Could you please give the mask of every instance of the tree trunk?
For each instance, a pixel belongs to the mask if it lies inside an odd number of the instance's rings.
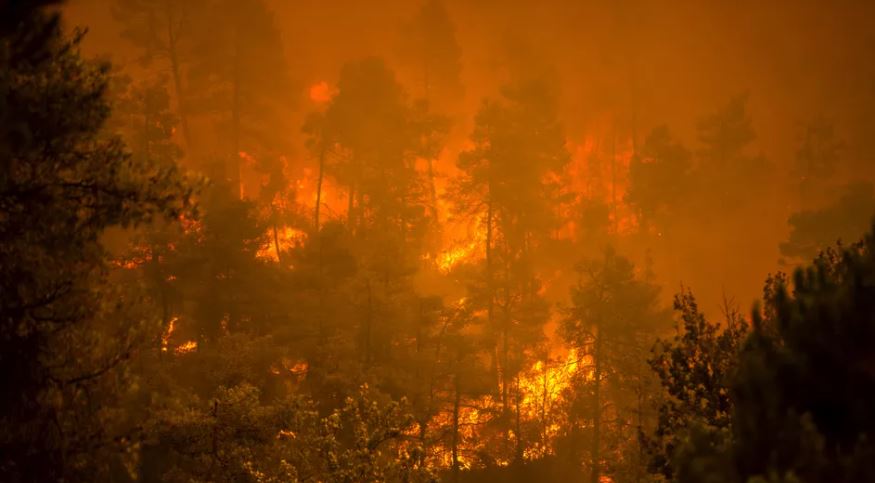
[[[192,150],[192,142],[190,129],[188,119],[187,105],[185,101],[185,94],[182,87],[181,70],[179,60],[179,55],[178,40],[173,28],[174,21],[171,2],[167,2],[165,11],[167,23],[168,47],[168,54],[177,102],[177,111],[179,116],[180,124],[182,128],[185,145],[187,150]]]
[[[601,374],[602,370],[601,351],[602,338],[598,326],[596,326],[596,333],[594,353],[594,360],[595,364],[594,375],[594,396],[593,419],[593,435],[591,451],[592,467],[591,478],[590,483],[599,483],[600,477],[600,459],[601,405],[600,393],[601,391]]]
[[[277,214],[273,213],[274,219],[272,225],[272,229],[275,248],[278,263],[282,263],[282,256],[278,238],[278,231],[277,222],[275,218]],[[273,212],[274,210],[273,205],[271,208]]]
[[[460,424],[459,420],[460,414],[460,399],[461,399],[458,367],[457,372],[454,376],[454,397],[453,404],[452,427],[451,444],[452,466],[453,482],[459,482],[459,456],[458,452],[459,442],[459,428]]]
[[[502,311],[502,330],[501,334],[502,356],[501,364],[502,384],[502,407],[503,411],[508,412],[509,386],[510,379],[509,360],[509,349],[511,318],[511,307],[510,290],[506,287],[504,287],[501,307]]]
[[[548,393],[548,371],[549,367],[547,361],[549,360],[546,356],[543,365],[543,381],[542,390],[541,413],[541,442],[546,448],[547,440],[547,421],[546,417],[547,415]]]
[[[372,289],[371,288],[370,279],[367,280],[367,307],[365,324],[364,358],[365,367],[369,367],[372,360],[371,345],[372,333],[373,311]]]
[[[320,228],[320,214],[322,194],[322,189],[324,173],[324,163],[326,154],[323,140],[323,145],[320,149],[319,156],[319,162],[317,183],[316,190],[316,200],[314,210],[314,232],[318,235]]]
[[[509,348],[508,344],[509,338],[509,322],[508,317],[503,317],[504,320],[502,326],[502,343],[501,379],[502,385],[501,391],[502,403],[502,408],[504,412],[508,412],[508,381],[509,373],[508,369],[509,353]]]
[[[240,35],[239,28],[235,27],[235,36],[232,71],[232,107],[231,118],[232,124],[232,150],[230,164],[230,180],[232,191],[238,198],[242,198],[243,192],[242,193],[240,162],[240,123],[241,95],[240,76],[241,74],[239,45],[240,41],[239,36]]]
[[[618,236],[619,226],[616,192],[616,132],[614,131],[612,135],[612,145],[610,161],[611,175],[611,201],[613,221],[613,228],[614,236]]]
[[[439,226],[438,213],[436,190],[435,184],[433,164],[433,159],[429,156],[427,160],[427,172],[429,179],[429,184],[431,204],[431,209],[433,218],[435,224]]]
[[[491,198],[491,194],[487,202],[486,237],[485,245],[487,297],[487,326],[491,331],[494,326],[494,289],[492,263],[493,214],[493,204]],[[496,381],[500,383],[500,371],[498,367],[498,344],[496,344],[493,356],[493,363]]]
[[[516,380],[515,403],[515,417],[516,447],[516,462],[522,462],[523,458],[523,452],[524,448],[523,441],[523,437],[521,427],[521,409],[520,404],[521,394],[519,380],[519,376],[517,373]]]

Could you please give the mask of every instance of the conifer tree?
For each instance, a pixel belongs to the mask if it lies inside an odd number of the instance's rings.
[[[602,259],[582,262],[578,267],[580,282],[572,291],[572,305],[562,327],[562,335],[578,353],[581,358],[589,357],[592,361],[592,380],[590,392],[581,391],[578,397],[591,397],[591,401],[585,401],[583,405],[591,410],[589,414],[576,416],[587,421],[592,429],[590,438],[589,465],[591,469],[590,482],[599,483],[603,468],[603,448],[608,420],[604,415],[611,410],[615,421],[621,419],[618,396],[622,392],[634,393],[642,389],[639,384],[644,372],[637,367],[642,361],[647,342],[665,327],[668,315],[659,308],[657,287],[648,282],[636,279],[632,263],[608,249]],[[614,394],[613,400],[605,394]]]
[[[58,14],[43,8],[55,2],[6,2],[0,6],[0,114],[0,239],[0,367],[0,390],[4,395],[0,410],[0,474],[5,481],[46,481],[95,479],[107,474],[110,465],[137,434],[113,409],[128,386],[124,368],[134,349],[154,335],[160,321],[142,305],[140,295],[110,282],[110,258],[102,240],[109,227],[132,227],[164,216],[175,218],[187,207],[189,190],[175,168],[132,156],[118,138],[103,131],[110,110],[106,98],[108,66],[84,60],[79,53],[80,32],[68,39],[61,31]]]

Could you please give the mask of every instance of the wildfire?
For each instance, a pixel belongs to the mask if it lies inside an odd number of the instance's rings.
[[[176,323],[179,317],[173,317],[169,322],[167,327],[165,331],[161,337],[161,352],[167,352],[168,350],[169,342],[170,338],[175,330]]]
[[[477,241],[463,245],[454,247],[441,252],[436,259],[436,263],[439,270],[443,273],[448,273],[461,262],[470,257],[475,251],[477,247]]]
[[[113,265],[119,268],[128,270],[132,270],[138,268],[142,265],[143,262],[135,259],[131,259],[129,260],[119,260],[113,261]]]
[[[519,403],[520,426],[524,434],[519,436],[510,430],[509,436],[512,440],[523,438],[524,449],[523,458],[527,460],[537,459],[553,453],[555,439],[561,435],[566,392],[581,369],[588,366],[587,358],[582,358],[576,351],[572,350],[565,355],[552,360],[537,361],[519,375],[515,384]],[[501,403],[492,395],[485,395],[477,398],[463,398],[459,408],[458,422],[459,434],[458,460],[461,468],[471,468],[475,462],[474,456],[480,454],[490,454],[495,465],[506,466],[511,463],[511,456],[496,451],[495,441],[486,435],[485,429],[493,419],[501,414]],[[452,466],[452,448],[443,438],[429,448],[430,457],[435,465],[446,468]],[[451,408],[445,408],[428,423],[428,429],[436,434],[453,425]],[[504,435],[491,435],[500,438]]]
[[[634,211],[627,203],[625,198],[629,187],[629,170],[631,162],[635,155],[635,144],[632,138],[616,138],[613,132],[602,132],[597,135],[589,134],[579,143],[569,143],[567,147],[571,155],[571,161],[561,179],[563,184],[577,194],[579,203],[565,206],[559,215],[567,222],[557,233],[560,238],[575,240],[579,235],[580,203],[594,203],[601,204],[608,209],[608,231],[616,235],[630,234],[636,230],[638,221]]]
[[[277,251],[277,243],[279,246],[279,252],[281,253],[290,249],[306,241],[307,235],[305,231],[286,226],[277,229],[275,240],[271,229],[269,232],[268,242],[263,245],[256,253],[256,257],[263,260],[275,262],[279,262]]]
[[[481,216],[476,216],[470,219],[455,219],[444,214],[441,218],[445,219],[443,227],[444,233],[443,244],[446,248],[438,253],[434,258],[434,262],[439,271],[445,274],[449,273],[462,262],[479,257],[483,257],[485,252],[486,230],[484,222]],[[448,211],[448,207],[439,204],[439,208]]]
[[[190,340],[178,346],[174,349],[174,353],[177,355],[187,354],[196,350],[198,346],[197,342],[193,340]]]
[[[317,104],[321,104],[329,102],[333,96],[332,88],[324,81],[320,81],[310,86],[309,91],[309,97],[311,101]]]
[[[146,246],[136,246],[132,253],[126,257],[113,259],[110,263],[117,268],[128,270],[133,270],[139,268],[147,263],[152,256],[152,253],[150,248]]]
[[[529,420],[539,424],[539,439],[530,446],[524,450],[524,458],[530,460],[537,459],[552,453],[554,445],[550,443],[561,433],[561,405],[564,401],[564,392],[570,387],[573,377],[580,369],[582,361],[575,349],[571,350],[564,359],[552,362],[538,361],[531,368],[520,375],[518,382],[521,394],[520,411]]]
[[[306,361],[300,360],[291,360],[284,358],[283,359],[271,367],[271,373],[275,375],[280,375],[285,373],[289,373],[294,376],[304,376],[308,373],[309,365]]]

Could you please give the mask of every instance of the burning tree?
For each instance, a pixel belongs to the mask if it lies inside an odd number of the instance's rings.
[[[615,466],[626,457],[642,451],[634,447],[639,432],[645,427],[644,412],[648,404],[646,389],[650,375],[644,361],[652,339],[668,325],[669,315],[658,306],[658,287],[647,281],[636,278],[632,263],[608,249],[601,260],[585,261],[578,266],[580,281],[572,292],[572,305],[562,327],[563,336],[580,355],[588,357],[591,362],[592,380],[578,379],[578,384],[573,387],[575,394],[569,418],[571,445],[575,446],[573,439],[585,437],[590,443],[588,459],[591,470],[591,483],[598,483],[608,461]],[[617,455],[611,459],[605,456],[605,445]],[[605,425],[613,425],[612,431],[605,431]],[[635,472],[640,465],[631,465]],[[615,467],[613,476],[618,472]]]
[[[556,118],[554,99],[548,86],[540,81],[527,81],[508,87],[501,101],[485,101],[477,117],[472,139],[474,147],[460,154],[457,164],[462,173],[451,188],[450,195],[457,213],[482,219],[485,238],[483,275],[478,281],[474,298],[487,312],[487,328],[493,340],[493,365],[498,383],[498,393],[506,429],[510,435],[513,408],[510,399],[517,378],[526,361],[526,355],[542,338],[542,327],[547,318],[547,308],[539,293],[540,287],[535,271],[533,256],[544,236],[556,222],[554,207],[559,188],[555,176],[568,160],[562,128]],[[516,459],[522,459],[525,446],[517,430],[514,453]],[[521,396],[517,388],[514,395],[518,421]]]

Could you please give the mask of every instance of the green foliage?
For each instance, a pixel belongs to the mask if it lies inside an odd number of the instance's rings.
[[[236,157],[241,150],[247,152],[260,162],[272,161],[287,148],[289,127],[286,116],[295,103],[290,88],[292,84],[279,32],[271,12],[261,0],[206,0],[192,25],[192,52],[190,65],[186,73],[189,102],[192,111],[213,120],[220,142],[224,140],[231,156]]]
[[[659,288],[651,283],[636,277],[633,263],[608,248],[601,259],[587,260],[578,265],[579,282],[572,292],[572,305],[561,327],[562,336],[577,353],[581,361],[590,360],[585,370],[579,371],[571,390],[567,424],[568,444],[574,446],[586,444],[590,450],[583,457],[592,472],[592,480],[596,482],[603,471],[615,478],[634,475],[640,470],[632,464],[623,469],[624,462],[634,461],[639,448],[635,448],[636,432],[623,429],[636,426],[641,430],[650,375],[643,363],[650,341],[668,325],[670,315],[659,307]]]
[[[43,2],[17,3],[0,6],[0,15],[5,21],[0,37],[0,175],[0,279],[0,391],[5,395],[0,406],[0,472],[5,481],[35,481],[92,479],[108,471],[110,455],[124,449],[135,430],[125,425],[115,408],[126,387],[125,364],[137,346],[158,328],[153,314],[143,310],[139,289],[112,285],[108,255],[100,241],[109,227],[134,227],[164,216],[174,219],[188,207],[189,188],[174,167],[129,155],[121,141],[102,132],[110,110],[105,98],[108,66],[82,60],[78,51],[81,33],[69,40],[62,35],[57,16],[37,8]]]
[[[159,446],[174,465],[161,477],[163,481],[202,481],[269,482],[290,481],[313,482],[405,481],[416,482],[436,481],[434,475],[419,463],[421,450],[412,442],[404,442],[404,434],[412,422],[402,403],[380,402],[365,385],[355,396],[347,397],[342,406],[323,416],[312,402],[300,397],[263,402],[257,387],[244,383],[230,388],[219,387],[214,396],[205,402],[197,398],[162,412],[156,433]]]
[[[659,288],[647,281],[639,279],[635,273],[635,267],[629,260],[615,252],[612,248],[607,248],[602,259],[587,260],[579,264],[577,268],[580,278],[580,283],[572,292],[572,307],[563,325],[563,337],[575,347],[584,349],[591,343],[592,339],[601,335],[607,340],[615,340],[617,344],[623,345],[623,338],[627,344],[631,344],[643,333],[656,333],[663,329],[668,318],[666,314],[658,308],[658,300]]]
[[[574,174],[549,63],[525,37],[509,36],[502,68],[514,79],[496,98],[483,102],[446,194],[454,213],[480,226],[476,237],[446,252],[451,264],[434,255],[442,236],[435,168],[450,132],[449,119],[431,113],[430,104],[452,105],[461,98],[461,51],[450,14],[440,0],[424,1],[403,38],[426,99],[412,101],[387,62],[373,57],[344,64],[333,96],[304,126],[308,147],[319,164],[313,224],[304,201],[309,173],[292,154],[295,93],[279,29],[267,0],[113,0],[122,36],[133,44],[145,81],[135,82],[79,55],[81,32],[65,39],[50,0],[0,2],[0,394],[0,481],[436,481],[438,472],[451,479],[568,479],[589,471],[590,481],[642,481],[647,463],[655,479],[720,482],[870,481],[872,474],[875,379],[872,360],[875,268],[872,235],[859,245],[824,252],[811,268],[798,273],[791,293],[782,274],[767,279],[762,310],[753,312],[754,331],[728,306],[724,325],[707,321],[690,292],[677,295],[678,334],[648,350],[669,321],[647,261],[641,276],[631,261],[610,250],[592,260],[585,255],[608,242],[637,250],[640,239],[626,236],[625,209],[609,204],[601,167],[589,165],[586,197],[574,192],[563,177]],[[625,198],[643,226],[660,236],[693,220],[695,230],[762,200],[771,182],[768,163],[750,152],[755,130],[742,95],[698,123],[699,150],[689,151],[662,126],[652,130],[631,161]],[[830,125],[816,120],[806,129],[795,161],[806,209],[790,218],[792,234],[782,249],[787,257],[810,256],[836,236],[852,237],[875,206],[870,185],[851,187],[836,203],[818,211],[809,192],[836,178],[841,143]],[[200,192],[180,172],[185,140],[185,165],[202,167],[213,180]],[[546,341],[552,320],[572,352],[561,362]],[[565,320],[551,319],[554,304],[577,274]],[[615,165],[625,154],[611,156],[612,193],[626,184]],[[625,116],[617,114],[615,141],[624,136]],[[729,253],[738,231],[716,241]],[[335,209],[337,193],[347,196],[346,211]],[[569,271],[568,261],[583,254],[585,261]]]
[[[107,128],[118,134],[122,135],[133,156],[151,160],[161,166],[174,166],[182,155],[182,151],[173,139],[173,135],[178,123],[177,116],[173,113],[169,95],[165,87],[166,80],[162,79],[149,83],[134,84],[128,76],[115,76],[111,91],[113,95],[112,112]]]
[[[649,363],[659,378],[668,398],[659,407],[658,424],[652,436],[641,436],[650,458],[649,469],[671,480],[685,481],[678,471],[678,464],[689,464],[691,472],[698,463],[688,463],[689,457],[684,457],[680,451],[689,452],[685,447],[691,444],[698,449],[698,441],[707,442],[708,448],[725,446],[731,424],[732,405],[731,386],[736,368],[738,352],[747,332],[747,325],[736,312],[727,309],[725,326],[708,321],[700,311],[693,295],[687,291],[675,296],[674,308],[682,316],[676,334],[672,339],[658,342]]]
[[[754,332],[746,343],[740,357],[738,378],[734,386],[733,444],[735,464],[741,477],[793,476],[801,481],[864,481],[873,479],[871,459],[875,451],[871,438],[875,425],[870,409],[875,402],[875,380],[872,373],[872,347],[875,342],[874,278],[875,274],[874,239],[871,231],[859,244],[827,251],[806,268],[798,270],[794,276],[792,293],[784,286],[779,286],[774,298],[774,307],[766,318],[754,312]]]
[[[194,33],[192,28],[200,10],[207,6],[202,0],[114,0],[112,7],[113,16],[122,24],[122,36],[140,51],[139,61],[146,66],[150,66],[157,60],[162,63],[163,70],[162,75],[169,74],[173,84],[173,90],[176,100],[176,106],[187,148],[192,149],[192,134],[189,125],[189,96],[183,79],[185,71],[193,56]]]
[[[477,115],[475,129],[470,137],[475,147],[460,154],[457,164],[464,174],[456,183],[452,195],[457,206],[481,215],[491,203],[496,214],[498,230],[511,246],[521,247],[523,238],[532,234],[546,232],[556,224],[555,204],[561,187],[556,178],[569,160],[562,127],[557,118],[554,94],[544,81],[535,80],[519,82],[506,88],[501,101],[485,101]]]
[[[113,15],[122,25],[122,36],[140,50],[140,61],[147,65],[157,60],[168,63],[168,71],[179,67],[180,59],[187,59],[189,52],[192,23],[205,3],[199,0],[114,0]]]
[[[871,460],[875,450],[870,438],[875,423],[871,415],[875,382],[871,374],[872,348],[875,336],[872,305],[875,275],[875,239],[870,233],[858,244],[825,251],[810,266],[796,271],[790,293],[784,276],[770,277],[766,284],[764,309],[752,311],[753,329],[740,346],[742,332],[729,325],[722,333],[699,316],[691,297],[678,299],[690,337],[678,338],[665,354],[654,359],[652,363],[672,398],[661,407],[659,429],[649,442],[655,468],[674,481],[776,481],[867,481],[873,479]]]
[[[305,128],[316,151],[330,149],[324,173],[348,188],[349,204],[348,223],[352,231],[374,229],[374,235],[396,234],[403,239],[412,235],[421,239],[427,204],[427,189],[422,177],[415,168],[415,157],[421,155],[434,155],[435,148],[428,143],[436,132],[444,130],[443,123],[437,118],[428,114],[423,106],[412,105],[391,70],[379,59],[372,58],[346,64],[341,71],[337,94],[323,113],[312,115]]]

